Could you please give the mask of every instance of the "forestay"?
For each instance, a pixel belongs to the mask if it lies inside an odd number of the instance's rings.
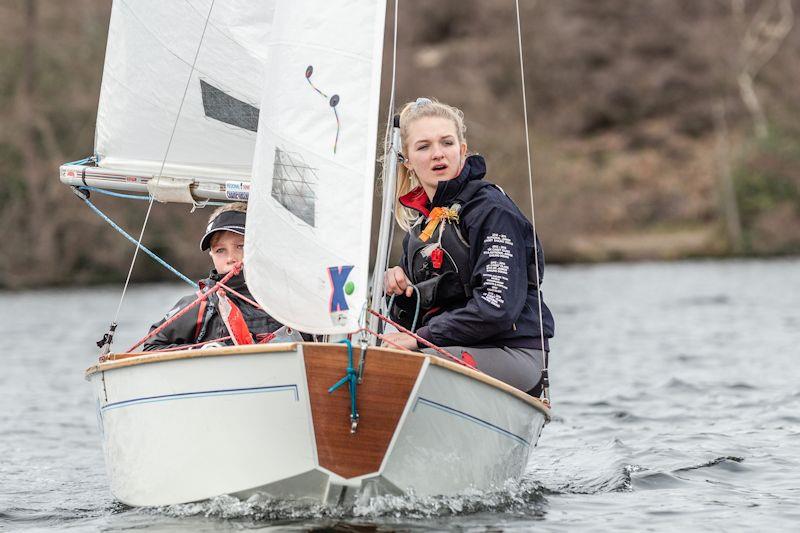
[[[267,48],[265,42],[271,28],[275,1],[211,0],[188,0],[177,2],[158,0],[115,0],[111,16],[96,130],[95,149],[99,167],[128,172],[134,175],[161,175],[174,177],[209,178],[248,181],[250,176]]]
[[[311,0],[278,1],[273,26],[267,45],[266,81],[262,94],[245,249],[245,270],[249,287],[259,302],[279,321],[306,332],[329,334],[355,331],[366,300],[378,110],[385,9],[384,1],[319,2]]]

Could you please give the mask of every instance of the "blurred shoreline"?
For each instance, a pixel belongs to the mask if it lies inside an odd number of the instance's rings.
[[[703,257],[778,257],[800,253],[800,69],[800,32],[794,18],[800,11],[800,0],[696,2],[691,0],[654,0],[650,2],[565,0],[561,2],[522,2],[523,39],[530,125],[537,229],[549,263],[661,260]],[[0,89],[0,224],[9,229],[0,252],[0,287],[32,287],[112,283],[124,279],[133,252],[129,244],[82,204],[58,179],[58,165],[91,155],[111,1],[75,0],[65,3],[36,0],[11,0],[0,4]],[[465,111],[469,149],[487,156],[488,178],[501,186],[530,217],[520,79],[513,2],[469,0],[407,1],[400,8],[396,93],[397,104],[422,96],[436,97]],[[206,272],[206,260],[196,249],[208,211],[190,212],[189,205],[156,205],[143,243],[193,279]],[[95,196],[97,206],[133,235],[141,229],[145,205]],[[133,274],[137,281],[169,280],[170,274],[142,258]],[[391,49],[388,31],[384,52],[383,115],[388,104]],[[770,54],[754,55],[753,43],[760,43]],[[376,220],[380,201],[376,191],[373,212]]]

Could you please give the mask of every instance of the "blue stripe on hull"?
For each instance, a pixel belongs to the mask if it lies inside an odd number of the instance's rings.
[[[100,409],[103,411],[145,403],[152,403],[201,397],[248,394],[288,391],[292,391],[295,401],[299,401],[299,394],[297,384],[286,385],[228,389],[201,391],[154,396],[138,398],[107,404]]]
[[[420,403],[462,418],[508,437],[526,446],[530,446],[529,441],[511,432],[484,420],[464,412],[434,401],[419,397],[415,403],[413,410],[416,410],[417,405]]]

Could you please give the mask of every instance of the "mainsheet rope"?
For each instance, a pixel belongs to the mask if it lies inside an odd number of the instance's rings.
[[[525,128],[525,145],[526,149],[532,226],[534,245],[534,261],[536,270],[538,315],[540,331],[541,347],[543,358],[542,382],[544,399],[549,403],[548,354],[545,349],[545,339],[543,325],[543,317],[541,287],[539,276],[538,248],[534,200],[534,188],[532,162],[529,134],[527,101],[524,69],[521,18],[519,4],[519,0],[515,0],[515,9],[518,39],[518,49],[522,94],[523,109]]]

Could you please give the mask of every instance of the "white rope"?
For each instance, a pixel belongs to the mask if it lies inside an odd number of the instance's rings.
[[[392,70],[390,90],[389,109],[387,118],[386,139],[387,146],[391,144],[393,124],[395,101],[396,67],[398,29],[398,22],[399,0],[395,0],[394,5],[392,56]],[[388,263],[388,257],[391,253],[394,235],[394,230],[389,235],[389,243],[387,249],[387,265]],[[394,202],[391,209],[394,210]]]
[[[547,372],[547,357],[544,344],[545,340],[543,325],[542,296],[540,286],[537,236],[533,188],[534,190],[532,163],[528,122],[528,116],[524,67],[521,22],[519,4],[519,0],[515,0],[515,7],[518,37],[518,45],[522,92],[523,107],[525,126],[525,142],[527,159],[531,214],[531,220],[533,229],[534,247],[534,260],[536,272],[536,287],[538,294],[537,300],[538,304],[538,314],[540,330],[541,348],[543,354],[544,372]],[[546,392],[544,397],[549,400]]]
[[[199,54],[210,19],[211,14],[216,0],[212,0],[205,22],[204,26],[196,51],[181,101],[177,113],[158,175],[155,179],[158,180],[162,175],[175,133],[182,109],[184,103]],[[152,208],[154,199],[151,194],[147,210],[134,253],[115,315],[113,324],[117,323],[122,305],[129,285],[133,270]]]
[[[386,162],[386,155],[392,148],[393,122],[395,111],[396,59],[397,55],[398,22],[399,0],[394,0],[393,26],[392,57],[391,79],[390,86],[390,95],[388,105],[387,118],[384,141],[384,149],[382,175],[382,183],[386,182],[388,172]],[[386,253],[385,262],[388,266],[388,260],[391,253],[394,235],[394,231],[390,231]],[[378,280],[378,276],[383,276],[383,273],[374,272],[374,280]],[[376,290],[378,285],[383,284],[373,283],[373,290]],[[394,201],[392,204],[392,210],[394,210]]]

